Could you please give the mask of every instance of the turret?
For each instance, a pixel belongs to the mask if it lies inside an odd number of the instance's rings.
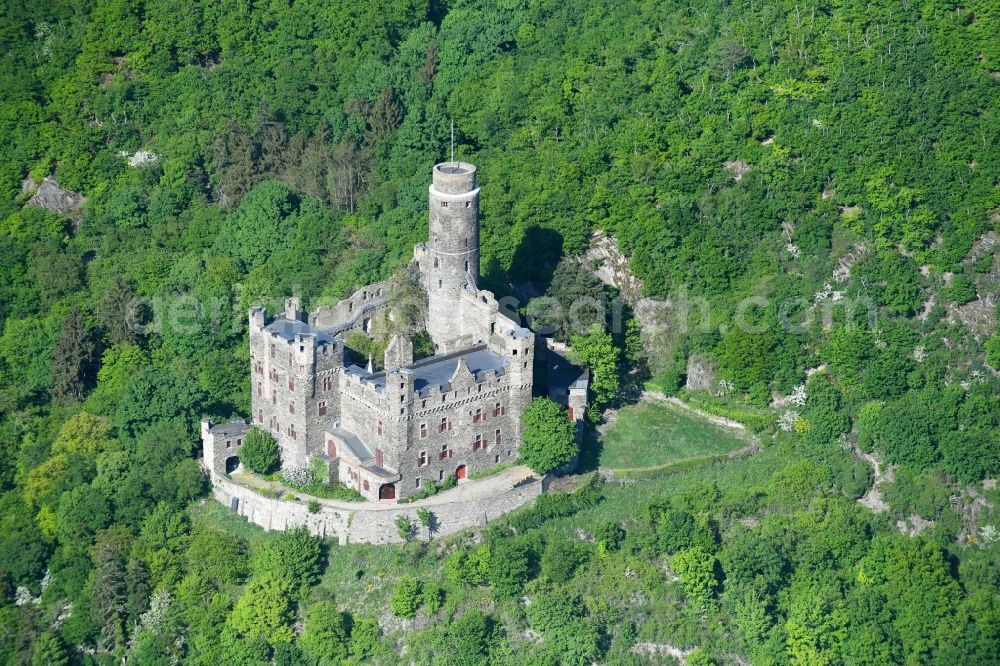
[[[425,268],[429,301],[428,331],[436,344],[443,349],[451,339],[463,336],[460,293],[465,289],[477,289],[479,274],[479,212],[478,207],[479,189],[476,183],[476,166],[461,162],[448,162],[435,165],[429,192],[429,235]]]

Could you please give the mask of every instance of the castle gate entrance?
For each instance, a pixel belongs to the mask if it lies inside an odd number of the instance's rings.
[[[457,480],[465,479],[467,476],[467,469],[466,465],[459,465],[456,470],[455,475]]]
[[[225,474],[231,474],[237,470],[240,465],[240,461],[238,457],[233,456],[226,459],[225,464]]]
[[[394,500],[396,497],[395,488],[394,484],[389,483],[381,485],[379,489],[379,500]]]

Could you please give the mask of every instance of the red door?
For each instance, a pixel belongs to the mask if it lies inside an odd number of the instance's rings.
[[[457,479],[465,479],[467,475],[466,472],[467,470],[466,465],[461,465],[457,467],[455,475]]]
[[[379,500],[395,500],[395,488],[394,484],[383,484],[379,489]]]
[[[567,407],[567,410],[568,420],[572,422],[576,420],[575,419],[574,411],[573,407]]]

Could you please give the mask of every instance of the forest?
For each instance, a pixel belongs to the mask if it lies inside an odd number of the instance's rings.
[[[359,0],[0,0],[0,663],[9,664],[663,664],[1000,664],[1000,299],[1000,6],[992,0],[700,0]],[[426,239],[429,171],[452,151],[478,167],[482,210],[482,287],[523,302],[520,313],[564,342],[592,370],[590,428],[577,477],[511,516],[465,537],[389,546],[345,545],[297,531],[263,533],[213,503],[200,464],[199,419],[247,416],[251,404],[246,309],[297,295],[310,310],[405,270],[414,244]],[[611,415],[645,389],[742,424],[758,443],[752,454],[617,476],[599,468],[602,414]],[[542,306],[589,296],[608,303],[622,294],[598,280],[585,256],[597,234],[613,239],[649,302],[669,312],[656,332],[598,313],[580,325]],[[36,205],[40,191],[56,184],[68,205]]]

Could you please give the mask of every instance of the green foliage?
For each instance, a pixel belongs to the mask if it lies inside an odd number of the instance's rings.
[[[272,435],[258,428],[253,428],[247,435],[242,446],[239,451],[240,460],[250,470],[259,474],[267,474],[279,464],[280,458],[277,442]]]
[[[395,518],[394,522],[399,536],[402,540],[409,541],[414,535],[415,530],[412,520],[406,516],[400,515]]]
[[[251,641],[259,640],[274,645],[292,642],[295,633],[290,625],[293,618],[291,599],[291,586],[275,574],[266,573],[259,577],[251,578],[227,619],[227,625],[245,639]]]
[[[520,457],[532,470],[539,474],[546,474],[568,464],[578,453],[576,442],[576,425],[567,419],[565,411],[561,406],[546,398],[534,398],[521,415],[522,431],[522,443],[520,449]]]
[[[397,582],[389,599],[389,606],[395,616],[405,619],[409,619],[414,617],[421,603],[421,582],[412,577],[403,577]]]
[[[270,575],[278,576],[287,583],[290,590],[297,592],[304,592],[315,583],[320,573],[322,561],[322,551],[319,539],[309,534],[307,527],[301,526],[279,533],[275,538],[262,543],[255,544],[251,552],[250,569],[253,578],[261,578]]]
[[[991,663],[997,653],[998,608],[990,547],[968,520],[942,501],[963,487],[996,474],[997,384],[977,363],[1000,367],[1000,343],[947,316],[947,308],[994,290],[994,258],[984,240],[997,207],[996,71],[1000,71],[1000,18],[988,0],[902,11],[872,6],[797,12],[769,3],[709,3],[696,12],[676,3],[256,3],[97,0],[13,3],[4,11],[0,171],[0,579],[0,662],[60,663],[68,657],[132,663],[301,663],[315,657],[293,639],[302,584],[287,588],[277,556],[246,585],[248,545],[173,520],[206,491],[195,447],[197,419],[248,414],[245,308],[294,290],[311,306],[329,304],[403,266],[426,233],[426,166],[447,153],[447,119],[455,119],[456,156],[481,166],[483,283],[500,296],[540,292],[561,302],[609,293],[575,263],[597,229],[614,237],[647,295],[710,308],[709,331],[685,331],[669,318],[660,336],[668,393],[681,385],[689,353],[703,354],[738,390],[722,398],[695,397],[701,407],[767,432],[771,390],[786,396],[811,367],[830,368],[801,411],[803,435],[769,438],[760,454],[634,479],[634,485],[547,496],[487,531],[564,541],[570,522],[595,533],[598,554],[620,542],[620,557],[586,560],[550,594],[572,599],[585,580],[577,615],[536,643],[520,640],[524,619],[501,603],[492,617],[469,606],[477,590],[459,588],[442,618],[402,639],[415,663],[634,663],[633,643],[669,634],[701,648],[687,659],[738,652],[754,663]],[[660,550],[661,527],[631,514],[637,492],[656,500],[717,532],[726,593],[709,618],[676,616],[673,587],[644,564]],[[854,427],[860,446],[899,466],[897,483],[882,486],[894,513],[935,516],[932,541],[897,534],[852,505],[866,478],[839,445]],[[595,418],[641,355],[626,321],[618,358],[596,337],[592,342]],[[23,177],[51,176],[89,199],[73,219],[25,204]],[[394,663],[400,658],[372,620],[355,620],[348,641],[354,662]],[[491,541],[468,552],[459,570],[476,585],[497,578]],[[339,604],[375,618],[385,610],[359,587]],[[172,599],[158,623],[146,615],[154,582]],[[45,570],[53,574],[39,604],[11,605],[16,585],[39,595]],[[749,328],[737,326],[747,297],[769,299]],[[191,298],[204,306],[185,326],[170,310]],[[157,163],[130,167],[120,152],[156,151]],[[366,552],[384,570],[400,566],[376,549]],[[227,515],[256,544],[269,538]],[[960,548],[954,537],[967,529],[975,545]],[[621,604],[628,592],[650,600],[646,605]],[[531,578],[541,540],[529,542]],[[946,272],[956,274],[949,287],[933,292]]]
[[[306,653],[320,664],[338,664],[349,655],[349,617],[339,611],[332,601],[319,601],[310,608],[306,616],[305,627],[298,642],[302,649]]]
[[[698,546],[677,552],[670,560],[671,567],[682,583],[686,595],[693,604],[706,605],[714,595],[719,585],[715,570],[717,565],[716,557]]]
[[[975,284],[963,275],[955,275],[948,286],[942,289],[940,293],[942,300],[954,302],[957,305],[963,305],[973,300],[977,297],[977,293]]]
[[[614,343],[612,336],[604,331],[599,325],[594,325],[584,334],[574,334],[570,341],[570,357],[574,362],[584,365],[590,370],[589,388],[592,413],[598,413],[601,408],[617,396],[620,388],[619,369],[621,350]]]
[[[590,548],[583,544],[570,542],[557,541],[548,544],[542,554],[540,561],[540,573],[554,583],[564,583],[570,580],[576,570],[586,563],[590,556]]]

